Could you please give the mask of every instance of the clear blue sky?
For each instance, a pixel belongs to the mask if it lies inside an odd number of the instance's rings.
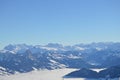
[[[120,0],[0,0],[0,48],[3,48],[5,45],[10,44],[19,44],[23,43],[36,45],[37,44],[45,44],[53,42],[54,43],[71,44],[81,43],[100,42],[109,42],[111,41],[116,42],[120,42]]]

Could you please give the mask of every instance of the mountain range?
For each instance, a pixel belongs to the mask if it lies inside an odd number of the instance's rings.
[[[104,68],[113,66],[120,65],[119,61],[120,59],[120,43],[118,42],[115,43],[111,42],[98,42],[100,43],[82,44],[78,44],[70,46],[64,46],[61,44],[54,43],[50,43],[46,45],[38,45],[32,46],[34,45],[18,44],[10,44],[7,46],[3,48],[5,49],[0,50],[0,72],[5,73],[25,72],[27,72],[31,71],[35,69],[49,69],[66,68],[64,67],[71,68]]]

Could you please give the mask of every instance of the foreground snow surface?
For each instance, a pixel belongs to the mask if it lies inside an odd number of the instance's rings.
[[[54,70],[42,70],[36,71],[38,70],[27,73],[19,73],[12,75],[10,75],[0,76],[0,80],[62,80],[62,77],[67,74],[71,72],[77,70],[75,69],[58,69]]]
[[[19,73],[12,75],[8,75],[0,76],[0,80],[93,80],[95,79],[90,79],[76,78],[67,78],[63,79],[62,77],[67,74],[73,71],[78,70],[76,69],[57,69],[55,70],[38,70],[40,71],[36,70],[28,73]],[[110,79],[113,80],[120,80],[118,79]],[[106,79],[101,79],[104,80]]]

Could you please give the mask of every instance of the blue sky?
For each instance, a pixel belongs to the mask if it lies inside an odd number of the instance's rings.
[[[0,48],[3,48],[5,45],[10,44],[19,44],[23,43],[36,45],[37,44],[45,44],[53,42],[54,43],[61,43],[66,45],[71,44],[83,43],[98,42],[112,42],[110,41],[116,42],[120,42],[120,36],[119,38],[120,32],[120,0],[0,0]]]

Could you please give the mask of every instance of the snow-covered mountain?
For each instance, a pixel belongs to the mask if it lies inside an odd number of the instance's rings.
[[[32,46],[34,45],[19,44],[13,45],[11,44],[7,46],[2,50],[0,50],[0,67],[4,68],[5,70],[5,72],[13,73],[16,72],[27,72],[31,71],[35,69],[53,69],[66,67],[73,68],[79,68],[102,67],[107,67],[117,65],[119,65],[120,64],[116,62],[120,60],[120,43],[116,43],[108,42],[110,43],[105,43],[99,42],[101,43],[82,44],[79,44],[71,46],[64,46],[61,44],[54,43],[50,43],[47,45],[38,45]]]

